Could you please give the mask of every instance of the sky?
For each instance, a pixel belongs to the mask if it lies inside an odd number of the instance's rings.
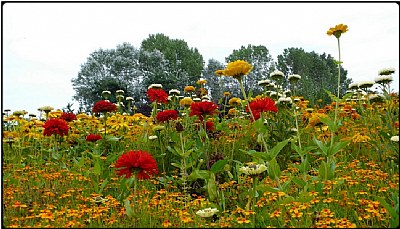
[[[192,48],[197,48],[206,63],[211,59],[215,59],[226,65],[225,58],[242,46],[253,45],[264,45],[269,51],[275,62],[287,47],[302,48],[307,52],[326,53],[338,59],[337,38],[325,34],[329,28],[341,23],[348,25],[349,30],[340,37],[342,67],[348,71],[347,77],[356,82],[375,79],[382,68],[395,68],[391,88],[397,93],[399,89],[399,5],[392,3],[377,3],[365,2],[345,3],[341,2],[331,3],[266,3],[210,3],[153,3],[149,2],[145,3],[40,3],[7,3],[2,6],[2,82],[1,91],[2,109],[19,110],[24,110],[32,114],[38,114],[38,107],[51,106],[57,109],[65,108],[68,103],[73,103],[76,112],[79,103],[71,98],[75,93],[70,79],[76,78],[82,64],[86,62],[90,54],[99,49],[113,49],[124,42],[128,42],[136,48],[140,48],[141,42],[153,34],[162,33],[172,39],[182,39]]]

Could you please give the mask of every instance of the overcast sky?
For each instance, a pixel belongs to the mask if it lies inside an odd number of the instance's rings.
[[[190,47],[197,48],[206,63],[213,58],[225,64],[225,59],[233,50],[249,44],[266,46],[274,59],[288,47],[303,48],[306,52],[327,53],[338,59],[337,41],[335,37],[326,35],[329,28],[341,23],[348,25],[349,31],[340,37],[343,66],[348,72],[348,77],[354,81],[373,80],[382,68],[395,68],[394,81],[391,86],[398,92],[399,88],[399,6],[393,3],[229,3],[102,3],[8,3],[3,5],[2,26],[2,55],[2,109],[23,110],[36,114],[39,107],[48,106],[60,109],[72,102],[77,109],[78,103],[71,98],[75,94],[70,80],[76,77],[81,67],[91,53],[99,49],[114,49],[119,43],[128,42],[138,49],[143,40],[151,34],[162,33],[172,39],[183,39]]]

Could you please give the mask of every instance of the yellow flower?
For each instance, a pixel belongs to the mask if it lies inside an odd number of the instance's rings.
[[[194,92],[196,90],[194,86],[185,86],[184,91],[185,92]]]
[[[185,97],[181,100],[180,101],[180,105],[186,107],[190,107],[191,105],[194,101],[189,97]]]
[[[340,38],[341,34],[347,32],[348,30],[348,26],[343,24],[339,24],[334,27],[332,27],[327,31],[327,35],[332,36],[330,35],[334,35],[336,38]]]
[[[228,103],[229,105],[234,106],[240,106],[241,104],[241,99],[239,98],[234,97],[232,98],[228,101]]]
[[[206,83],[208,81],[206,79],[202,78],[200,78],[197,82],[198,85],[202,85]]]
[[[232,62],[228,63],[228,64],[224,71],[223,69],[223,74],[226,76],[230,76],[236,79],[241,80],[241,78],[245,75],[249,74],[253,67],[253,66],[249,64],[249,63],[243,60],[239,60]],[[216,72],[220,73],[220,71],[215,72],[218,73]]]
[[[229,97],[231,93],[229,92],[225,92],[222,94],[226,97]]]
[[[215,71],[215,73],[217,76],[221,76],[225,75],[224,72],[224,70],[219,70]]]

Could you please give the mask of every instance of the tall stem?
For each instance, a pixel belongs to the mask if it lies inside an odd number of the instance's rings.
[[[255,121],[255,119],[251,109],[249,105],[249,100],[248,102],[247,96],[245,92],[243,84],[242,79],[238,78],[240,79],[238,79],[241,91],[246,102],[248,106],[248,110],[249,109],[252,120]]]
[[[337,97],[335,109],[334,123],[336,126],[337,121],[337,117],[339,104],[340,92],[340,77],[341,59],[340,44],[340,40],[341,39],[337,38],[338,44],[338,52],[339,56],[338,65],[338,80]],[[331,145],[333,145],[334,137],[335,134],[333,130],[332,132],[331,135]]]

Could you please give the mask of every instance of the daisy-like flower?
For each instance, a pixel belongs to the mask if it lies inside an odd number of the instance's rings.
[[[117,96],[118,95],[123,95],[124,94],[124,90],[120,90],[122,89],[116,91]]]
[[[209,101],[203,101],[201,102],[193,102],[190,107],[191,112],[190,112],[189,116],[194,116],[194,115],[198,116],[200,121],[202,121],[203,120],[205,115],[209,115],[211,116],[218,113],[218,105],[213,102]]]
[[[176,89],[171,89],[169,92],[170,95],[176,95],[174,96],[180,95],[180,91]]]
[[[293,74],[288,76],[288,80],[291,82],[296,82],[301,79],[301,76],[297,74]]]
[[[278,103],[292,104],[290,103],[292,103],[292,99],[289,97],[281,97],[278,99]]]
[[[395,71],[395,69],[393,68],[383,68],[385,69],[381,69],[378,73],[380,75],[390,75],[394,73]]]
[[[211,100],[209,96],[205,95],[201,97],[201,100],[204,101],[210,101]]]
[[[154,140],[158,138],[156,135],[152,135],[147,138],[150,140]]]
[[[229,92],[225,92],[223,93],[224,97],[228,97],[232,94]]]
[[[219,210],[215,208],[204,208],[206,209],[199,210],[196,212],[196,216],[197,215],[204,218],[212,217],[214,215],[218,212],[219,212]]]
[[[375,83],[374,81],[366,80],[367,81],[362,81],[358,83],[358,87],[361,88],[368,88],[372,87]]]
[[[267,168],[265,164],[258,164],[250,162],[251,163],[247,163],[248,165],[249,166],[244,166],[240,168],[239,167],[239,172],[243,173],[247,175],[257,175],[262,173],[267,170]]]
[[[13,112],[13,115],[18,116],[22,116],[28,113],[29,112],[27,112],[24,110],[17,110]]]
[[[257,120],[260,118],[260,113],[269,111],[276,112],[278,111],[277,107],[275,105],[275,101],[267,97],[268,98],[255,99],[254,101],[250,102],[248,106],[246,106],[246,112],[249,112],[249,105],[250,107],[252,112],[254,116],[254,119]]]
[[[53,110],[54,110],[54,108],[50,106],[45,106],[38,108],[39,111],[43,111],[47,113]]]
[[[392,136],[390,140],[394,142],[398,142],[399,140],[399,136]]]
[[[145,151],[139,150],[137,151],[130,151],[120,156],[116,162],[115,166],[116,170],[118,176],[125,176],[125,178],[129,178],[133,175],[136,175],[138,179],[149,179],[149,177],[158,173],[158,168],[155,160],[150,153]]]
[[[214,123],[210,121],[207,121],[206,124],[206,130],[209,131],[213,131],[214,129]]]
[[[184,98],[180,100],[180,105],[186,107],[190,107],[190,106],[194,101],[193,102],[192,98],[188,97],[184,97]]]
[[[247,62],[243,60],[238,60],[233,62],[228,63],[228,64],[224,70],[223,69],[223,74],[226,76],[230,76],[236,79],[241,80],[244,75],[248,75],[252,69],[254,67]],[[219,73],[221,73],[221,71],[216,71]]]
[[[155,89],[162,89],[162,84],[152,84],[148,86],[148,89],[154,88]]]
[[[105,100],[102,100],[95,103],[93,109],[92,107],[92,111],[93,113],[108,112],[116,111],[117,108],[115,104]]]
[[[156,118],[158,122],[165,122],[169,120],[176,120],[178,116],[178,112],[175,110],[163,110],[165,111],[160,111],[162,112],[157,113]]]
[[[271,82],[271,81],[267,79],[265,80],[258,81],[258,85],[261,86],[268,86]]]
[[[358,89],[358,83],[353,83],[349,84],[348,88],[349,86],[349,89],[354,90],[354,89]]]
[[[95,142],[102,139],[101,135],[95,134],[90,134],[86,137],[86,141],[89,142]]]
[[[196,102],[200,102],[201,100],[201,99],[197,97],[192,99],[194,100],[192,101]]]
[[[339,24],[334,27],[332,27],[327,31],[327,35],[332,36],[330,35],[334,35],[336,38],[340,38],[341,34],[347,32],[348,30],[348,26],[343,24]]]
[[[275,80],[278,79],[284,78],[284,73],[278,70],[274,70],[271,74],[270,72],[270,78]]]
[[[70,122],[77,119],[77,118],[75,114],[71,112],[63,112],[63,113],[60,118],[66,120],[64,121]]]
[[[381,75],[377,77],[376,77],[374,81],[376,82],[374,83],[381,84],[387,84],[393,81],[393,77],[390,75]]]
[[[194,86],[185,86],[184,91],[184,92],[188,93],[189,92],[194,92],[196,90]]]
[[[45,136],[58,135],[62,137],[68,134],[69,128],[68,124],[65,120],[56,118],[51,118],[46,121],[43,127],[44,127],[44,129],[43,133]]]
[[[379,94],[371,94],[367,96],[369,97],[367,98],[371,101],[369,102],[383,102],[385,98],[383,95]]]
[[[119,100],[123,100],[124,98],[125,97],[121,94],[117,94],[119,95],[116,95],[116,99]]]
[[[126,97],[125,100],[128,101],[133,101],[134,100],[133,97]]]
[[[162,89],[157,89],[151,88],[147,90],[147,95],[149,98],[150,102],[152,102],[156,101],[158,103],[162,103],[166,104],[168,101],[168,94]]]
[[[234,106],[236,107],[241,105],[241,99],[236,97],[232,97],[234,98],[231,98],[228,102],[229,105]]]
[[[206,83],[208,81],[206,79],[202,78],[201,78],[196,82],[198,85],[202,85]]]

